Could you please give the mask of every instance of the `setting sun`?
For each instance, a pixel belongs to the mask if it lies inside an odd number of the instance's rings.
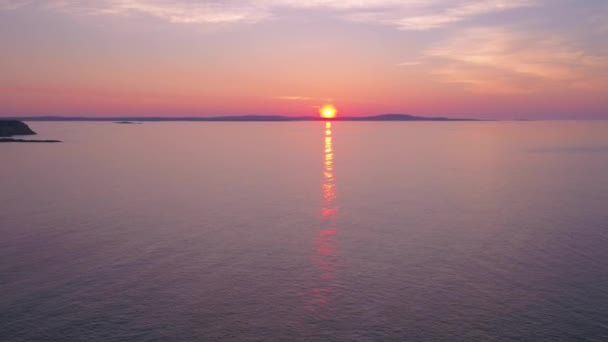
[[[337,112],[336,108],[332,105],[324,105],[320,110],[320,116],[323,118],[328,119],[332,119],[336,117]]]

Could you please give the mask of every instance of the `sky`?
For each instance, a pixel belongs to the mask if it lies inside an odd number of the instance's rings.
[[[183,0],[0,0],[0,116],[62,115],[67,116],[200,116],[256,114],[297,115],[316,115],[320,105],[334,104],[341,115],[355,116],[394,113],[434,116],[500,119],[608,119],[608,0],[222,0],[203,1]]]

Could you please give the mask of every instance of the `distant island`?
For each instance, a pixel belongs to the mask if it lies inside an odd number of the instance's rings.
[[[16,120],[10,120],[0,119],[0,143],[8,143],[12,142],[19,143],[52,143],[61,142],[58,140],[40,140],[22,139],[18,139],[12,138],[13,136],[32,135],[38,134],[32,130],[28,125],[20,121]]]
[[[188,121],[234,122],[273,122],[296,121],[326,121],[326,119],[315,116],[296,116],[298,117],[275,115],[240,115],[238,116],[222,116],[200,117],[84,117],[50,116],[16,117],[10,119],[29,121],[108,121],[123,124],[138,122]],[[329,119],[332,121],[481,121],[474,119],[438,117],[426,117],[403,114],[382,114],[371,116],[346,116]]]

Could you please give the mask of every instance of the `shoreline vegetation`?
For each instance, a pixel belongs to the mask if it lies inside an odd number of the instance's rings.
[[[194,117],[80,117],[58,116],[42,116],[20,117],[12,117],[0,120],[42,121],[106,121],[124,124],[129,123],[154,122],[165,122],[180,121],[195,122],[199,121],[222,122],[274,122],[297,121],[396,121],[482,121],[482,120],[462,118],[432,117],[426,117],[403,114],[381,114],[383,115],[365,116],[359,117],[349,116],[339,117],[331,119],[326,119],[314,116],[300,116],[296,117],[276,115],[250,115],[228,116]]]

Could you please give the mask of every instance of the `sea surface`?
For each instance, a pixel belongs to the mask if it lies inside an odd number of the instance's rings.
[[[0,144],[0,341],[591,341],[608,341],[608,121],[532,122],[252,122],[146,123],[139,125],[121,125],[108,122],[28,123],[43,138],[63,140],[57,144]]]

